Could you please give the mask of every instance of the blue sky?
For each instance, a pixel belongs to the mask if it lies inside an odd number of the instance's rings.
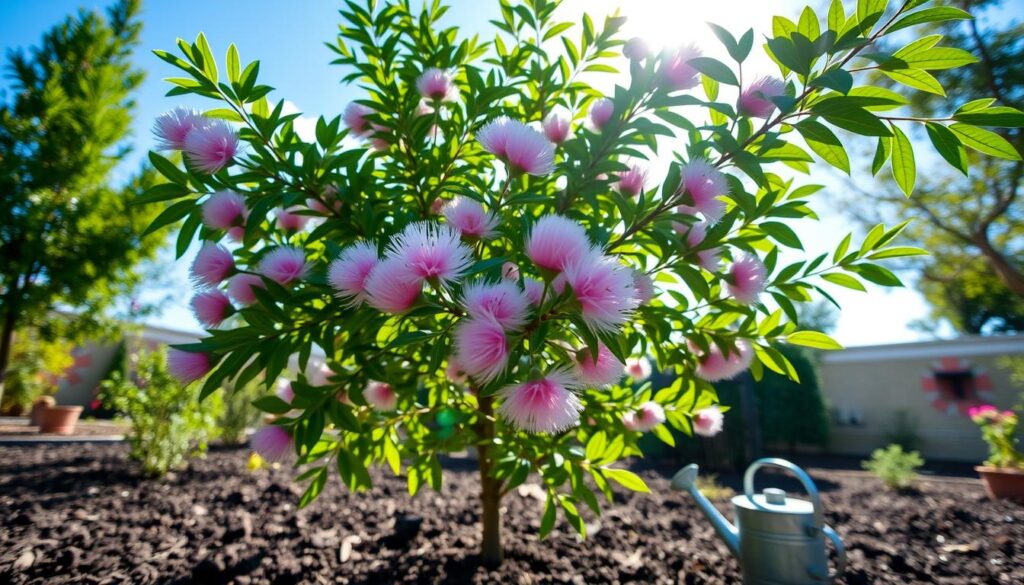
[[[339,2],[324,0],[287,1],[283,0],[150,0],[144,3],[142,45],[135,62],[149,73],[139,93],[133,139],[136,151],[118,171],[123,176],[135,169],[153,142],[149,129],[153,119],[162,112],[182,103],[181,98],[167,98],[162,78],[174,75],[172,69],[150,53],[157,48],[172,50],[177,36],[191,40],[202,30],[220,58],[231,41],[237,45],[244,63],[259,58],[261,81],[278,89],[271,97],[290,100],[300,111],[312,115],[336,116],[352,98],[359,97],[357,88],[340,85],[341,68],[329,65],[332,55],[323,43],[336,37]],[[796,18],[804,2],[786,1],[717,0],[713,2],[685,0],[633,0],[621,2],[623,11],[629,18],[625,31],[628,36],[642,36],[655,46],[694,42],[712,53],[721,50],[703,22],[711,20],[739,34],[751,26],[759,33],[769,32],[772,12]],[[911,290],[886,291],[875,288],[867,295],[841,290],[836,296],[845,308],[834,336],[846,346],[916,340],[923,336],[907,327],[908,322],[927,316],[927,309],[920,295]],[[47,28],[78,8],[101,9],[108,3],[91,0],[4,0],[0,5],[0,49],[33,46]],[[200,330],[188,309],[187,255],[165,276],[170,288],[149,291],[145,298],[150,301],[173,292],[160,313],[148,321],[180,329]],[[827,192],[817,196],[816,209],[823,217],[822,223],[795,226],[807,244],[808,256],[828,250],[852,227],[849,221],[830,210]],[[497,14],[497,1],[457,0],[445,20],[471,33],[490,33],[487,21]],[[613,0],[565,0],[565,19],[576,22],[583,5],[594,15],[609,13],[620,4]],[[997,17],[1021,18],[1024,8],[1012,1]],[[812,177],[836,189],[842,184],[828,173]],[[770,74],[770,65],[763,56],[753,63],[754,68]],[[209,107],[209,102],[184,102],[199,107]]]

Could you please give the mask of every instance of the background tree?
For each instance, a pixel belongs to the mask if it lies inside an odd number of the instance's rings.
[[[137,283],[137,264],[154,255],[160,239],[139,237],[154,212],[129,205],[135,194],[153,184],[153,174],[144,172],[120,190],[111,186],[110,173],[129,151],[126,142],[134,104],[130,96],[143,80],[143,73],[130,64],[140,30],[138,0],[121,0],[104,15],[83,11],[48,30],[38,48],[8,53],[7,71],[13,85],[0,102],[0,366],[0,381],[7,368],[13,336],[18,327],[35,326],[50,318],[54,307],[70,308],[75,326],[94,325],[104,309]]]

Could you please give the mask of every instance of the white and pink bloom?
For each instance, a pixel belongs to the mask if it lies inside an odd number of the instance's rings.
[[[205,243],[199,251],[191,267],[191,276],[198,285],[215,286],[227,278],[235,272],[235,264],[232,253],[222,246],[214,243]]]
[[[259,265],[259,272],[268,278],[282,285],[288,285],[305,277],[309,268],[303,250],[295,247],[278,247],[264,256]]]
[[[373,267],[364,281],[364,290],[368,304],[381,311],[396,314],[403,314],[413,307],[419,298],[422,291],[422,279],[415,274],[401,257],[391,257],[379,262]]]
[[[421,74],[416,83],[418,92],[426,100],[436,103],[444,101],[452,101],[458,98],[458,90],[454,83],[452,74],[437,68],[429,68]]]
[[[287,404],[291,404],[295,397],[295,393],[290,380],[288,380],[283,378],[278,380],[275,391],[275,395]]]
[[[624,369],[625,373],[636,382],[640,382],[645,380],[651,376],[652,372],[652,368],[649,360],[645,357],[627,358]]]
[[[727,180],[723,174],[708,161],[702,158],[693,158],[682,167],[680,188],[687,196],[687,203],[704,215],[706,220],[713,223],[718,221],[725,212],[725,202],[717,197],[728,192]]]
[[[689,226],[679,223],[674,224],[675,229],[680,233],[685,235],[685,244],[688,249],[694,249],[701,245],[707,237],[708,223],[701,221]],[[695,256],[699,266],[710,272],[717,272],[720,263],[721,247],[713,247],[696,251]]]
[[[654,282],[650,275],[645,272],[633,268],[633,281],[634,295],[639,305],[645,305],[651,302],[655,296]]]
[[[234,312],[233,308],[228,297],[221,290],[211,289],[197,294],[193,297],[191,304],[195,315],[198,321],[206,327],[211,328],[219,326],[222,322]]]
[[[461,196],[457,196],[443,206],[441,212],[451,226],[457,229],[464,238],[477,239],[487,239],[493,236],[499,220],[494,214],[487,212],[479,202],[473,199]]]
[[[628,170],[617,173],[617,187],[619,192],[624,195],[630,197],[635,197],[644,192],[647,171],[637,165],[631,165]]]
[[[509,261],[504,263],[502,269],[502,278],[508,280],[514,281],[518,281],[520,277],[520,272],[518,266],[514,263]]]
[[[253,289],[258,288],[264,289],[266,286],[261,277],[254,274],[243,273],[235,275],[229,280],[227,290],[229,296],[237,302],[246,306],[256,303],[258,299]]]
[[[328,272],[328,280],[339,298],[348,299],[348,306],[354,306],[366,300],[367,296],[366,284],[370,273],[379,262],[376,247],[368,242],[360,242],[345,249],[337,260],[331,263]]]
[[[603,98],[592,103],[589,113],[590,122],[596,130],[601,130],[610,121],[614,113],[614,102],[607,98]]]
[[[368,136],[372,130],[368,117],[375,111],[366,106],[356,102],[351,102],[346,107],[343,113],[343,121],[353,134],[363,137]]]
[[[693,429],[696,434],[706,437],[713,437],[723,430],[724,422],[724,416],[720,409],[716,406],[712,405],[694,413],[692,420]]]
[[[746,255],[737,259],[730,265],[727,278],[729,292],[736,301],[742,304],[748,305],[756,302],[764,288],[767,275],[767,270],[764,264],[756,255]]]
[[[277,220],[277,227],[288,232],[296,232],[300,231],[304,228],[311,218],[310,216],[297,213],[303,208],[297,206],[293,206],[288,208],[277,209],[275,213]]]
[[[532,278],[525,278],[523,284],[526,295],[532,305],[539,307],[543,299],[544,289],[544,284],[539,280]]]
[[[608,332],[614,332],[620,328],[638,303],[634,293],[632,271],[612,257],[604,255],[600,250],[595,248],[580,258],[565,265],[561,278],[571,286],[573,295],[580,305],[582,318],[592,329]]]
[[[448,380],[454,384],[465,384],[468,380],[468,373],[455,356],[449,356],[445,372]]]
[[[372,148],[378,151],[383,152],[389,149],[391,144],[390,139],[390,129],[383,125],[375,123],[370,123],[370,131],[367,135]]]
[[[492,381],[501,375],[507,366],[510,353],[510,347],[503,328],[496,320],[487,318],[468,318],[461,321],[455,330],[454,337],[455,356],[465,372],[480,382],[486,383]]]
[[[227,229],[244,225],[248,212],[244,198],[234,191],[227,190],[214,193],[202,204],[202,216],[204,225],[211,229]]]
[[[166,360],[168,372],[182,384],[187,385],[206,376],[211,370],[213,365],[208,354],[200,352],[190,352],[172,348],[167,351]]]
[[[663,407],[659,404],[653,401],[649,401],[642,404],[633,412],[627,413],[623,418],[623,422],[627,429],[640,432],[649,432],[660,424],[664,423],[666,419]]]
[[[646,59],[651,56],[651,51],[647,43],[642,38],[634,37],[625,43],[623,50],[623,55],[628,59],[632,61],[641,61]]]
[[[544,119],[543,126],[544,136],[551,142],[555,144],[562,144],[568,137],[570,130],[570,120],[557,112],[552,112]]]
[[[578,424],[583,407],[574,390],[579,384],[565,369],[557,369],[550,372],[543,377],[503,388],[499,393],[503,401],[498,410],[502,418],[518,428],[533,433],[554,433],[568,429]]]
[[[173,150],[184,150],[186,138],[191,131],[206,124],[206,120],[199,112],[185,107],[178,107],[157,117],[154,125],[153,132],[157,140],[157,148],[168,151]]]
[[[204,125],[196,127],[187,133],[184,143],[184,153],[189,162],[198,169],[208,174],[214,174],[231,164],[238,150],[238,137],[234,130],[226,123],[220,120],[207,120]]]
[[[708,351],[697,355],[696,375],[706,381],[713,382],[730,379],[734,377],[749,367],[754,355],[753,348],[747,340],[738,340],[733,348],[727,355],[715,344],[711,344]],[[690,348],[696,352],[700,352],[692,343]]]
[[[690,64],[690,60],[701,56],[701,50],[691,45],[679,49],[664,56],[661,63],[660,73],[672,90],[686,90],[696,87],[699,83],[698,70]]]
[[[377,381],[370,381],[363,391],[363,397],[370,406],[379,411],[386,412],[396,410],[398,398],[397,394],[389,384]]]
[[[757,79],[741,92],[737,102],[737,109],[739,113],[747,116],[767,119],[777,107],[772,98],[779,97],[785,94],[785,83],[779,79],[765,76]]]
[[[504,280],[497,283],[489,283],[482,281],[477,281],[465,286],[463,290],[463,304],[470,317],[480,319],[492,319],[496,321],[507,331],[519,330],[528,320],[529,301],[526,295],[515,282]]]
[[[479,130],[476,135],[477,140],[485,150],[493,154],[508,165],[510,175],[524,173],[536,176],[548,175],[554,169],[554,145],[543,135],[522,122],[503,116],[492,121]]]
[[[410,275],[421,282],[426,281],[436,285],[448,285],[458,280],[470,267],[472,260],[472,250],[460,241],[459,234],[449,226],[424,221],[410,224],[399,234],[395,237],[386,254],[389,259],[396,259],[403,263]]]
[[[535,265],[542,269],[555,272],[561,272],[567,264],[576,262],[589,253],[590,243],[585,231],[581,225],[560,215],[545,215],[539,219],[533,227],[526,243],[526,252]]]
[[[577,351],[575,358],[575,376],[583,386],[599,388],[608,386],[617,382],[622,378],[624,365],[615,356],[608,347],[599,342],[596,360],[590,348],[585,347]]]
[[[294,449],[292,435],[288,430],[278,425],[266,425],[253,432],[249,439],[251,448],[264,459],[271,462],[279,462],[284,460],[292,454]]]

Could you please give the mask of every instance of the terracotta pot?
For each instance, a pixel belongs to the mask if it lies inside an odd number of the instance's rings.
[[[78,419],[83,410],[82,406],[53,406],[43,410],[40,417],[40,432],[58,434],[69,435],[73,433]]]
[[[43,410],[56,406],[56,400],[51,396],[41,396],[33,402],[30,414],[30,424],[34,426],[39,426],[41,423]]]
[[[981,475],[987,493],[991,499],[1009,499],[1024,502],[1024,469],[979,466],[974,469]]]

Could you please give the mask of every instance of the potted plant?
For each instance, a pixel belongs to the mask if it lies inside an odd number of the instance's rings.
[[[1017,448],[1018,439],[1016,434],[1019,418],[1012,410],[1000,410],[991,405],[983,405],[970,409],[969,414],[972,420],[981,428],[983,438],[989,447],[990,457],[980,466],[976,467],[985,485],[986,491],[992,499],[1011,499],[1024,501],[1024,455]]]
[[[52,396],[44,394],[44,395],[38,397],[32,402],[32,406],[30,412],[30,424],[34,426],[40,426],[41,424],[43,412],[47,409],[56,406],[56,401]]]
[[[39,429],[40,433],[68,435],[73,434],[78,420],[83,408],[82,406],[61,406],[55,405],[41,410],[39,417]]]

